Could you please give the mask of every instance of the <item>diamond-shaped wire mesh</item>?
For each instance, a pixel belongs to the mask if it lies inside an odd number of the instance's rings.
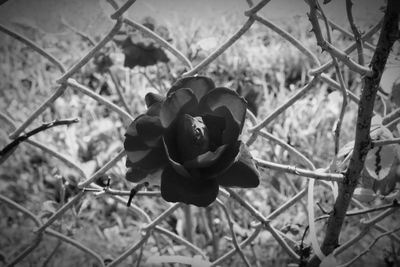
[[[299,260],[301,252],[298,243],[271,225],[273,221],[295,204],[306,205],[301,199],[308,194],[308,205],[313,202],[313,191],[314,181],[312,178],[306,187],[300,190],[290,181],[295,194],[267,216],[258,210],[263,204],[250,203],[235,190],[221,188],[219,198],[215,203],[222,211],[221,219],[228,223],[232,240],[232,249],[221,255],[212,255],[202,247],[195,245],[194,240],[186,239],[162,226],[162,222],[169,219],[171,215],[180,210],[190,214],[190,208],[180,203],[165,206],[161,213],[155,215],[133,202],[128,209],[137,219],[141,229],[122,254],[109,256],[103,251],[93,251],[90,246],[78,241],[72,236],[61,230],[62,219],[65,213],[90,195],[95,194],[109,205],[126,204],[130,191],[114,189],[99,183],[113,167],[123,165],[125,153],[122,147],[103,148],[114,157],[102,161],[100,169],[90,173],[82,168],[83,163],[75,162],[62,151],[55,150],[42,141],[28,139],[23,141],[58,159],[62,164],[76,172],[81,179],[78,184],[79,191],[73,193],[67,202],[57,207],[42,221],[37,214],[28,210],[10,198],[0,194],[0,201],[19,211],[26,217],[33,221],[34,234],[23,247],[12,255],[7,263],[10,267],[19,263],[33,251],[49,236],[53,237],[76,248],[90,256],[98,263],[92,266],[114,266],[126,264],[125,260],[133,255],[138,255],[130,259],[139,263],[148,239],[157,234],[181,245],[192,253],[192,262],[186,262],[195,266],[219,266],[236,254],[240,256],[244,264],[251,265],[244,250],[254,251],[254,241],[267,231],[293,262]],[[330,75],[329,69],[334,66],[337,59],[342,60],[347,67],[362,75],[369,75],[370,69],[358,64],[346,55],[357,49],[357,42],[341,51],[324,43],[319,44],[336,58],[323,65],[315,54],[290,33],[259,14],[269,1],[263,0],[243,13],[248,18],[243,25],[194,67],[191,60],[162,37],[143,25],[124,16],[125,11],[134,7],[135,0],[129,0],[119,8],[114,1],[108,1],[117,10],[109,16],[114,20],[114,26],[96,43],[86,36],[93,45],[90,51],[74,64],[66,66],[62,63],[46,49],[0,24],[0,31],[16,39],[42,56],[62,73],[55,79],[50,94],[32,113],[19,124],[4,113],[0,113],[0,118],[12,131],[9,135],[10,139],[17,139],[24,135],[27,129],[36,119],[44,114],[61,96],[84,95],[103,106],[125,126],[136,116],[131,113],[122,93],[118,91],[116,101],[104,96],[80,83],[73,77],[109,43],[118,33],[122,27],[132,27],[153,40],[177,59],[185,70],[180,77],[195,75],[199,73],[237,42],[254,24],[263,25],[277,34],[295,48],[304,56],[306,66],[310,78],[302,88],[294,89],[293,95],[264,118],[258,118],[252,112],[248,112],[247,146],[261,139],[265,139],[280,146],[299,161],[306,169],[271,162],[255,157],[259,167],[276,170],[276,174],[283,172],[318,179],[322,184],[330,189],[333,181],[342,182],[343,174],[317,171],[313,162],[309,159],[312,155],[307,155],[264,129],[295,103],[307,96],[317,85],[324,88],[329,86],[332,90],[345,91],[349,101],[358,102],[358,98],[342,84],[340,77],[336,82]],[[245,210],[253,222],[249,226],[250,230],[238,241],[238,231],[232,217],[232,212],[223,201],[234,200],[241,208]],[[324,14],[315,14],[315,9],[311,8],[310,20],[318,40],[318,30],[314,29],[319,24],[317,17]],[[315,227],[310,227],[314,253],[321,253],[317,241]],[[135,196],[152,197],[159,197],[161,192],[139,190]],[[380,23],[359,37],[368,41],[379,29]],[[172,258],[157,258],[161,262],[185,262],[191,258],[185,257],[180,258],[176,256]],[[312,226],[315,218],[312,204],[306,208]],[[208,208],[200,212],[203,217],[211,216]],[[341,33],[353,35],[340,28]],[[328,21],[332,28],[335,28],[335,23]],[[373,46],[366,42],[366,46]]]

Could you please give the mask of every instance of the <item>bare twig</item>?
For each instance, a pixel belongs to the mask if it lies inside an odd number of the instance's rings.
[[[353,5],[352,0],[346,0],[346,11],[347,17],[351,27],[351,29],[353,33],[356,44],[358,57],[358,62],[360,65],[364,65],[363,44],[361,37],[361,35],[356,25],[355,24],[352,12],[352,7]]]
[[[56,88],[56,91],[35,110],[14,132],[10,134],[10,139],[14,139],[22,133],[39,115],[59,97],[63,94],[67,87],[66,85],[61,85]]]
[[[381,21],[374,26],[366,33],[362,36],[362,40],[367,40],[370,38],[380,29],[382,25],[382,21]],[[310,76],[311,75],[313,75],[324,72],[325,71],[333,65],[333,61],[332,60],[315,69],[309,71]],[[356,48],[356,43],[353,43],[353,44],[344,49],[344,53],[348,54],[355,50]]]
[[[381,76],[392,46],[399,33],[398,24],[400,9],[399,3],[393,0],[389,0],[386,10],[383,24],[376,50],[371,61],[371,65],[372,75],[364,77],[364,86],[360,100],[357,121],[355,144],[351,160],[342,185],[339,185],[339,193],[334,206],[335,213],[330,216],[328,220],[328,224],[325,238],[322,246],[322,250],[325,255],[330,254],[336,247],[347,209],[354,191],[357,185],[364,163],[366,155],[370,147],[370,137],[369,135],[374,102]],[[314,256],[309,263],[310,267],[318,265],[320,261]]]
[[[25,141],[29,138],[41,132],[49,129],[53,127],[64,125],[69,125],[80,121],[76,118],[72,119],[55,120],[53,121],[48,123],[44,123],[40,126],[24,134],[19,136],[3,148],[0,152],[0,162],[2,161],[2,157],[4,156],[12,150],[16,148],[19,144]]]
[[[330,181],[334,181],[340,183],[342,183],[345,177],[343,174],[333,173],[327,173],[315,171],[307,170],[293,166],[280,164],[263,160],[262,159],[254,158],[255,161],[259,167],[277,170],[297,175],[315,179],[317,180]]]

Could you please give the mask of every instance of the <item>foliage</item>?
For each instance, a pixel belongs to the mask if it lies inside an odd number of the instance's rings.
[[[363,84],[359,72],[368,76],[370,70],[351,54],[352,62],[327,45],[323,47],[330,53],[320,53],[314,37],[318,35],[314,16],[310,15],[313,32],[304,31],[312,27],[306,17],[277,23],[278,27],[256,13],[269,1],[263,1],[245,13],[249,18],[245,25],[235,19],[219,18],[205,26],[203,22],[170,22],[171,43],[157,39],[148,27],[119,16],[135,1],[128,1],[111,17],[116,18],[114,27],[95,41],[74,29],[67,36],[49,37],[32,28],[16,26],[15,32],[1,26],[0,67],[0,119],[3,125],[0,131],[0,148],[5,147],[15,139],[47,122],[78,117],[80,123],[47,129],[22,142],[1,164],[0,197],[1,221],[0,260],[7,264],[66,266],[76,265],[95,266],[126,264],[147,265],[168,262],[189,262],[194,266],[203,264],[240,266],[244,264],[284,266],[290,263],[303,264],[310,253],[318,255],[319,243],[324,236],[325,224],[340,189],[336,186],[344,179],[343,172],[348,169],[353,150],[358,108],[357,103]],[[160,198],[159,188],[153,185],[144,190],[140,183],[133,186],[124,179],[126,170],[123,149],[124,133],[133,119],[146,112],[145,95],[149,92],[165,95],[178,78],[197,73],[211,77],[216,83],[235,90],[246,98],[255,116],[248,112],[241,138],[248,145],[260,171],[260,186],[255,189],[220,189],[217,201],[207,208],[199,208],[178,203],[170,205]],[[394,82],[393,92],[381,92],[375,102],[375,112],[383,119],[374,119],[370,131],[374,148],[368,152],[342,232],[340,246],[321,261],[328,266],[331,262],[382,265],[398,264],[399,238],[397,234],[399,183],[397,87]],[[132,27],[163,48],[168,60],[148,67],[123,68],[124,60],[117,40],[112,40],[122,25]],[[323,19],[323,8],[316,9],[321,20],[337,30],[330,35],[330,43],[343,52],[352,43],[349,34]],[[365,40],[361,55],[369,62],[377,45],[377,29]],[[16,31],[34,41],[38,45],[22,43],[13,38]],[[333,56],[332,69],[314,72],[320,67],[315,61],[328,62]],[[399,46],[394,46],[389,61],[395,61],[399,53]],[[285,42],[289,35],[297,39],[301,45]],[[314,184],[314,178],[317,182],[306,200],[302,198]],[[343,104],[346,94],[354,102]],[[125,207],[129,197],[133,197],[130,208]],[[37,47],[42,48],[47,56],[39,55]],[[330,31],[321,30],[326,37]],[[234,32],[243,26],[243,32]]]

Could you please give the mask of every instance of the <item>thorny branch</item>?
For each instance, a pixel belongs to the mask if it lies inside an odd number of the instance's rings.
[[[41,243],[43,234],[53,236],[62,241],[70,244],[95,258],[102,267],[104,263],[101,256],[86,246],[50,228],[51,224],[62,217],[65,212],[87,192],[94,192],[99,196],[111,197],[121,203],[127,203],[126,197],[133,196],[132,191],[111,189],[108,185],[105,189],[94,183],[118,162],[126,154],[122,150],[95,173],[87,177],[78,164],[62,154],[36,141],[27,138],[53,126],[62,125],[61,121],[42,126],[26,134],[20,135],[50,105],[65,92],[68,86],[94,99],[120,115],[128,121],[134,120],[129,113],[128,105],[124,102],[124,110],[70,78],[93,57],[119,30],[122,25],[126,24],[146,34],[170,52],[189,69],[183,76],[195,74],[215,60],[247,32],[255,21],[268,27],[294,46],[311,60],[315,69],[309,70],[310,82],[263,120],[259,122],[251,112],[247,113],[253,125],[248,145],[252,144],[258,136],[273,141],[301,159],[310,170],[299,168],[258,159],[256,161],[260,167],[270,168],[322,181],[326,186],[328,181],[338,182],[339,186],[339,193],[332,213],[328,216],[328,225],[326,235],[321,249],[326,256],[337,247],[339,235],[345,217],[384,210],[382,213],[364,222],[362,231],[355,237],[336,249],[336,255],[359,240],[368,232],[369,228],[374,227],[383,232],[368,248],[372,247],[379,238],[388,235],[398,239],[394,232],[399,229],[388,231],[376,223],[394,212],[398,205],[386,206],[346,212],[359,177],[368,149],[372,147],[400,143],[399,138],[373,141],[369,140],[369,129],[377,87],[391,47],[395,39],[399,37],[398,23],[399,3],[394,0],[389,0],[384,19],[362,36],[355,25],[351,9],[351,1],[347,0],[347,13],[355,42],[342,51],[333,46],[329,31],[329,25],[347,35],[351,34],[327,19],[315,0],[310,0],[310,17],[319,45],[332,56],[332,60],[321,65],[316,55],[288,33],[257,13],[268,4],[269,0],[262,0],[253,6],[249,0],[251,8],[243,14],[249,18],[238,31],[199,64],[193,68],[189,59],[165,40],[139,23],[124,17],[124,14],[136,0],[128,0],[120,7],[112,0],[107,1],[117,10],[110,16],[115,22],[114,27],[83,57],[73,66],[67,69],[60,61],[30,40],[1,25],[0,30],[25,44],[43,56],[58,68],[62,74],[54,88],[55,92],[18,127],[11,118],[0,112],[0,118],[11,125],[14,132],[9,135],[14,140],[1,151],[1,156],[10,153],[20,143],[24,141],[59,159],[65,164],[77,170],[83,180],[78,186],[82,190],[69,201],[63,205],[44,223],[28,210],[4,196],[0,196],[0,200],[34,220],[37,228],[35,238],[8,264],[12,265],[19,262],[33,251]],[[355,147],[348,170],[345,174],[316,171],[313,162],[287,143],[262,129],[315,87],[318,81],[326,82],[343,93],[343,104],[339,122],[343,119],[348,94],[350,99],[359,104]],[[237,252],[249,266],[249,263],[241,250],[253,241],[265,227],[290,256],[295,259],[299,258],[285,239],[284,235],[273,227],[270,222],[304,197],[308,192],[311,197],[314,180],[310,180],[311,189],[305,187],[266,217],[235,191],[227,188],[227,192],[221,188],[220,192],[236,201],[259,222],[253,225],[254,232],[239,244],[232,227],[232,220],[226,207],[220,203],[226,214],[235,248],[215,260],[210,266],[216,266]],[[179,203],[171,206],[156,218],[152,220],[144,210],[132,203],[128,210],[143,218],[147,224],[142,229],[142,237],[126,251],[115,259],[109,266],[116,266],[137,250],[142,251],[149,237],[156,231],[184,245],[194,252],[206,259],[206,256],[200,248],[183,238],[159,226],[163,220],[181,206]],[[343,82],[337,60],[341,61],[351,69],[366,76],[363,79],[363,91],[360,99],[347,89]],[[367,42],[382,26],[380,37],[370,67],[364,67],[363,45],[371,50],[375,48]],[[383,118],[383,124],[387,126],[397,122],[400,114],[400,108]],[[335,81],[323,72],[334,65],[340,83]],[[322,17],[327,27],[327,42],[323,37],[318,23],[318,17]],[[158,196],[160,192],[135,191],[135,195]],[[357,48],[358,53],[358,63],[352,60],[348,55]],[[319,259],[315,257],[310,260],[309,265],[314,266],[319,263]],[[345,265],[347,266],[365,254],[367,250]],[[308,206],[312,208],[314,202],[312,198]],[[338,132],[335,139],[339,139]],[[340,123],[337,128],[340,132]],[[118,91],[122,100],[122,94]]]
[[[400,5],[397,1],[389,0],[385,12],[382,28],[376,50],[371,61],[371,65],[372,75],[363,77],[363,89],[361,94],[357,120],[354,150],[352,156],[349,166],[346,173],[344,183],[339,186],[339,194],[334,205],[334,212],[329,218],[325,238],[322,246],[322,250],[326,256],[331,253],[339,244],[339,236],[348,207],[355,188],[358,182],[362,168],[363,168],[366,155],[370,147],[370,131],[371,119],[373,112],[374,101],[382,74],[384,68],[392,46],[399,35],[398,25],[400,9]],[[309,266],[317,266],[320,261],[317,257],[313,257],[309,262]],[[313,4],[311,4],[309,9],[313,10]]]

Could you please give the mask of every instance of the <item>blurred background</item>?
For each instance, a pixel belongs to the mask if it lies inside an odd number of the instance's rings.
[[[200,73],[211,77],[218,86],[225,86],[237,91],[246,98],[253,113],[261,120],[308,82],[311,62],[294,47],[263,25],[255,23],[239,40]],[[171,54],[160,47],[147,36],[125,26],[88,64],[72,76],[80,83],[126,110],[134,117],[145,111],[144,95],[149,92],[166,93],[168,89],[187,69]],[[0,23],[35,42],[68,67],[79,61],[114,25],[109,17],[113,10],[107,1],[49,0],[9,0],[0,6]],[[248,8],[247,2],[238,0],[154,0],[138,1],[127,11],[127,16],[154,31],[183,53],[195,66],[240,28],[247,19],[242,13]],[[98,170],[123,147],[123,138],[128,122],[121,119],[116,113],[81,93],[68,89],[27,129],[32,129],[46,122],[56,119],[78,117],[81,122],[65,127],[57,127],[36,135],[33,139],[65,155],[80,166],[88,176]],[[79,174],[55,158],[28,144],[22,144],[0,167],[0,192],[46,220],[59,207],[78,192],[77,183],[83,179]],[[302,152],[319,168],[328,167],[334,152],[332,129],[340,112],[341,94],[327,84],[318,83],[313,90],[271,123],[267,130]],[[52,92],[60,72],[52,64],[29,48],[5,34],[0,33],[0,110],[20,125]],[[141,219],[128,212],[126,207],[109,198],[88,194],[51,227],[83,243],[109,260],[122,253],[140,237]],[[260,13],[288,32],[317,55],[322,63],[331,58],[317,47],[307,16],[308,6],[304,1],[287,0],[283,1],[272,0]],[[270,170],[261,170],[261,187],[251,190],[237,190],[266,216],[307,185],[305,179]],[[203,249],[212,260],[232,248],[227,225],[219,209],[212,207],[205,209],[194,209],[194,226],[195,230],[194,243]],[[47,237],[38,249],[22,262],[20,266],[97,266],[88,255],[51,237]],[[0,261],[7,255],[18,252],[18,245],[32,238],[33,223],[7,206],[0,204]],[[245,252],[256,266],[286,266],[291,260],[268,232],[263,230],[259,236]],[[397,41],[382,80],[382,96],[376,104],[377,111],[384,115],[398,106],[400,98],[398,86],[400,68],[399,63],[400,49]],[[304,199],[277,218],[272,224],[299,244],[307,223]],[[279,146],[259,138],[251,147],[253,156],[275,162],[309,168],[300,160],[290,155]],[[357,0],[353,8],[357,26],[364,32],[381,20],[384,1],[367,1]],[[155,254],[174,254],[194,256],[187,249],[156,233],[147,243],[143,252],[143,261]],[[396,256],[390,241],[382,240],[377,248],[353,266],[393,266]],[[125,165],[122,159],[103,177],[97,183],[103,187],[111,177],[111,188],[129,190],[133,185],[124,179]],[[233,217],[240,241],[251,233],[251,215],[243,216],[243,211],[237,203],[232,202]],[[344,1],[332,1],[323,6],[329,18],[349,31]],[[344,118],[340,143],[344,145],[353,139],[357,106],[351,103]],[[133,201],[153,218],[168,206],[161,198],[138,197]],[[161,225],[184,237],[184,214],[180,210]],[[361,78],[343,67],[344,82],[354,94],[359,95],[361,87]],[[315,196],[318,202],[327,209],[332,206],[332,194],[324,188],[317,185]],[[333,33],[333,44],[343,50],[353,40],[336,29]],[[9,143],[8,134],[14,129],[3,122],[0,129],[0,148]],[[355,235],[359,226],[358,220],[349,220],[342,236],[350,237]],[[237,255],[228,259],[222,266],[242,266],[241,258]],[[343,260],[350,259],[364,249],[362,245],[344,253]],[[133,265],[138,257],[135,253],[124,263]],[[399,219],[398,215],[382,223],[390,226]],[[364,48],[366,63],[371,59],[372,51]],[[376,45],[377,34],[368,41]],[[373,240],[373,236],[367,236],[364,245]],[[324,224],[319,222],[318,229],[322,231]],[[379,199],[365,205],[380,203]],[[243,139],[249,138],[245,129]],[[324,213],[316,209],[317,216]],[[334,77],[334,70],[327,72]],[[398,136],[398,128],[392,131]],[[61,192],[65,187],[65,196]]]

